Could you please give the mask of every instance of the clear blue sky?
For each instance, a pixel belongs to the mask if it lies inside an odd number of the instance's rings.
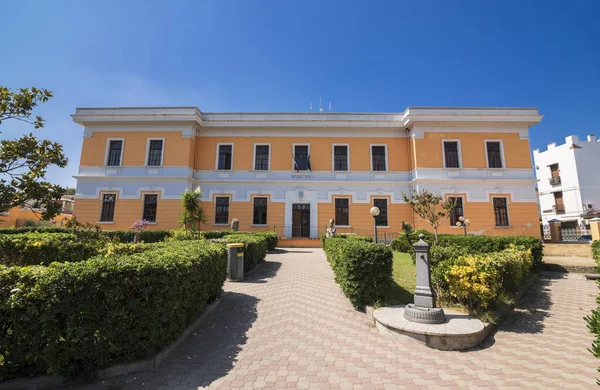
[[[0,33],[3,38],[0,53],[0,83],[13,88],[35,86],[50,89],[57,96],[39,110],[48,123],[37,135],[61,142],[70,160],[67,170],[52,169],[48,178],[63,185],[74,185],[83,132],[69,117],[77,107],[101,106],[172,105],[196,106],[205,111],[308,111],[309,100],[317,103],[320,96],[332,103],[333,111],[356,112],[379,112],[402,111],[408,106],[517,106],[538,107],[545,116],[541,124],[530,129],[532,149],[554,141],[562,142],[568,134],[600,133],[600,1],[439,1],[284,1],[280,0],[212,1],[28,1],[4,0],[0,6]],[[3,138],[16,136],[30,129],[14,122],[5,122],[0,128]]]

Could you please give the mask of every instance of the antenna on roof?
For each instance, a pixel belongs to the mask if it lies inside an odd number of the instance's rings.
[[[320,96],[319,108],[319,112],[322,113],[323,111],[322,103],[322,99]]]
[[[311,113],[312,111],[312,101],[310,101],[309,105],[309,109]]]

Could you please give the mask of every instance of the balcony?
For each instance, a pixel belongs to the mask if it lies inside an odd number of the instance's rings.
[[[561,185],[561,180],[560,176],[557,176],[549,178],[549,181],[550,185],[555,186]]]

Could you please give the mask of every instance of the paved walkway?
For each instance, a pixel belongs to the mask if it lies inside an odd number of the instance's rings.
[[[265,265],[244,283],[227,283],[221,304],[191,339],[162,364],[157,372],[140,374],[84,388],[135,389],[260,388],[313,388],[372,389],[464,387],[475,388],[594,388],[599,362],[587,350],[593,340],[582,319],[595,305],[594,299],[598,291],[596,282],[584,280],[582,275],[547,275],[494,335],[490,336],[481,349],[467,352],[444,352],[430,349],[416,342],[393,343],[367,322],[365,315],[354,310],[333,281],[333,275],[321,249],[289,249],[287,253],[269,254]]]

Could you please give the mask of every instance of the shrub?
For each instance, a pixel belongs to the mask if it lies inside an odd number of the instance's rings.
[[[102,245],[99,241],[88,241],[82,240],[73,233],[44,233],[32,232],[30,233],[0,235],[0,264],[11,266],[22,266],[44,264],[49,264],[53,262],[77,262],[85,260],[97,254]]]
[[[373,242],[373,238],[369,236],[362,236],[358,235],[355,233],[340,233],[335,236],[335,238],[346,239],[355,240],[372,243]],[[320,237],[321,243],[322,248],[325,250],[326,242],[329,238],[326,237],[324,233]]]
[[[400,235],[389,244],[393,250],[401,252],[412,253],[413,249],[412,245],[418,241],[420,234],[424,234],[424,240],[431,245],[435,239],[433,233],[426,230],[414,230],[408,235],[400,233]]]
[[[19,234],[31,232],[48,233],[73,233],[73,229],[64,228],[60,227],[48,226],[43,226],[41,227],[23,227],[15,228],[17,227],[4,228],[0,228],[0,236],[5,235],[15,234]]]
[[[104,248],[100,249],[99,253],[105,256],[124,255],[129,255],[142,252],[145,250],[149,249],[149,247],[139,243],[108,243]]]
[[[267,251],[271,251],[276,249],[278,242],[278,237],[277,233],[269,231],[259,232],[240,232],[226,231],[227,234],[223,235],[222,237],[226,235],[253,235],[263,237],[267,240]]]
[[[172,235],[172,230],[145,230],[141,231],[131,230],[115,230],[113,231],[104,231],[101,233],[110,239],[116,239],[123,243],[130,243],[134,242],[135,235],[139,233],[139,241],[147,243],[152,243],[161,242]]]
[[[46,267],[0,267],[0,362],[0,377],[6,379],[42,374],[60,374],[70,376],[82,376],[118,363],[130,362],[153,355],[173,342],[206,306],[209,301],[219,295],[226,277],[226,252],[223,246],[210,244],[203,241],[151,244],[149,250],[131,255],[102,256],[78,263],[54,263]]]
[[[244,251],[244,270],[248,271],[265,261],[267,250],[267,238],[261,236],[250,234],[235,234],[224,236],[221,240],[226,243],[244,243],[243,253]]]
[[[592,248],[592,254],[594,259],[598,261],[600,261],[600,240],[597,240],[593,242],[591,246]]]
[[[591,315],[585,317],[589,331],[596,336],[592,344],[590,351],[596,358],[600,358],[600,296],[596,298],[596,303],[599,305],[598,308],[592,311]],[[592,243],[592,251],[593,257],[598,265],[598,269],[600,269],[600,240],[597,240]],[[600,385],[600,379],[596,382]]]
[[[486,254],[449,257],[436,265],[436,276],[433,278],[437,284],[435,289],[441,292],[443,298],[449,299],[466,307],[471,311],[486,310],[505,292],[512,293],[516,292],[522,281],[528,274],[532,265],[532,258],[531,251],[521,246],[510,245],[506,250]],[[445,276],[441,280],[441,274]]]
[[[393,255],[390,248],[359,239],[327,238],[325,248],[327,257],[334,272],[336,281],[340,286],[345,296],[349,298],[352,304],[358,308],[373,304],[384,299],[389,285],[392,281],[392,263]]]

